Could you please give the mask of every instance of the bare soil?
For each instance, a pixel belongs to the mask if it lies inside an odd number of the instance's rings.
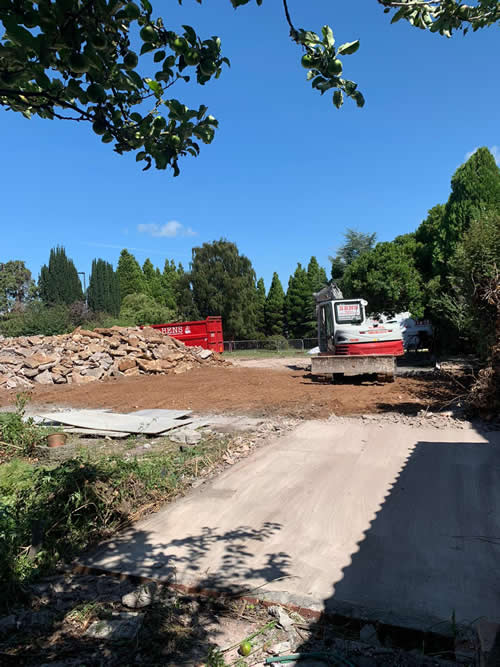
[[[326,418],[331,415],[350,415],[389,412],[394,411],[415,414],[422,409],[436,410],[448,406],[455,392],[452,385],[435,377],[399,377],[392,383],[365,381],[356,378],[337,385],[312,377],[306,369],[296,366],[277,369],[252,368],[231,366],[198,368],[180,375],[142,376],[107,380],[84,385],[57,385],[36,387],[32,393],[32,405],[66,405],[76,407],[98,407],[124,411],[148,408],[192,409],[199,413],[224,413],[260,416],[277,415],[296,418]],[[0,406],[14,404],[16,391],[0,392]]]

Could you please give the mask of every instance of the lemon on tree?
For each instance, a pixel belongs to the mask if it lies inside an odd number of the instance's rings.
[[[105,89],[99,84],[95,83],[91,83],[88,87],[86,91],[89,100],[94,103],[102,103],[106,101],[107,95]]]
[[[304,68],[309,69],[314,66],[315,60],[314,56],[311,54],[307,53],[302,56],[301,63]]]
[[[124,57],[123,61],[126,68],[129,69],[133,69],[137,66],[138,62],[138,57],[133,51],[129,51]]]
[[[198,64],[199,60],[199,56],[198,52],[194,49],[190,49],[185,53],[184,54],[184,59],[187,65],[194,65]]]
[[[182,37],[178,37],[173,40],[172,44],[172,48],[178,53],[183,53],[187,50],[189,46],[187,40]]]
[[[154,28],[152,25],[148,25],[143,27],[140,31],[140,35],[141,39],[145,42],[151,42],[155,41],[157,36]]]
[[[90,67],[90,63],[88,59],[84,54],[78,53],[72,53],[69,59],[69,66],[72,72],[80,74],[88,72]]]
[[[92,127],[94,132],[99,135],[103,135],[106,133],[107,129],[107,125],[105,121],[101,118],[97,118],[94,122]]]
[[[343,68],[342,63],[339,59],[335,59],[329,63],[327,69],[328,73],[333,76],[336,76],[341,74]]]

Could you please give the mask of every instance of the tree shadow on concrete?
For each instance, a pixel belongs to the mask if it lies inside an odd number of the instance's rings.
[[[0,642],[0,660],[1,664],[30,665],[51,664],[60,665],[121,665],[126,664],[163,665],[201,664],[212,649],[217,649],[223,634],[221,618],[228,613],[228,601],[250,591],[232,581],[249,582],[260,579],[269,582],[288,576],[289,556],[283,552],[266,554],[264,561],[253,564],[252,543],[263,543],[281,528],[280,524],[268,522],[257,528],[244,525],[223,533],[206,527],[198,534],[161,544],[153,541],[147,530],[128,531],[105,543],[106,550],[116,550],[116,558],[112,557],[104,575],[97,558],[89,559],[90,567],[79,567],[81,574],[55,577],[34,589],[32,619],[24,619],[19,631],[12,632]],[[137,634],[132,634],[128,640],[113,641],[113,637],[107,640],[86,636],[82,617],[90,607],[103,620],[114,620],[120,612],[138,612],[141,617],[141,626]],[[121,604],[122,596],[152,578],[159,583],[161,592],[153,604],[143,609],[129,610]],[[214,547],[221,550],[221,567],[215,572],[203,571],[201,561]],[[180,568],[194,579],[191,587],[176,587],[177,573]],[[192,592],[217,592],[222,597],[193,598]]]
[[[395,647],[453,658],[455,649],[471,659],[473,665],[476,645],[474,626],[478,619],[486,618],[500,622],[500,465],[500,431],[484,434],[485,442],[448,442],[418,441],[376,511],[376,515],[356,547],[339,581],[334,583],[332,595],[323,602],[324,610],[313,629],[312,640],[303,644],[298,651],[308,651],[314,644],[314,638],[330,633],[332,646],[347,652],[352,664],[399,665],[427,664],[393,655],[361,652],[358,645],[345,640],[359,639],[360,630],[366,624],[374,628],[373,642],[384,647]]]

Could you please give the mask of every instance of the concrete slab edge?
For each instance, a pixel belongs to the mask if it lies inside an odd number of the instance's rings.
[[[152,582],[165,585],[174,590],[187,595],[198,595],[211,598],[224,597],[231,597],[244,600],[251,604],[263,604],[267,607],[277,604],[292,612],[296,612],[309,621],[324,619],[334,619],[339,617],[395,628],[399,628],[425,634],[429,634],[448,639],[453,638],[462,631],[470,631],[470,624],[452,624],[450,620],[409,612],[404,614],[386,610],[369,608],[347,601],[328,601],[326,607],[323,602],[305,596],[295,595],[281,591],[261,591],[256,596],[256,589],[243,591],[204,588],[195,584],[182,584],[175,582],[172,575],[161,577],[149,577],[124,571],[115,571],[98,567],[88,566],[75,562],[67,568],[74,574],[89,575],[108,575],[122,580],[128,580],[138,585]]]

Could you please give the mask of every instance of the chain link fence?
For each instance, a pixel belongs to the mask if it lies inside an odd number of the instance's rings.
[[[257,351],[261,353],[270,352],[274,352],[296,354],[305,353],[309,350],[317,346],[317,338],[291,339],[286,339],[279,337],[264,340],[252,340],[230,341],[224,341],[224,353],[250,352]]]

